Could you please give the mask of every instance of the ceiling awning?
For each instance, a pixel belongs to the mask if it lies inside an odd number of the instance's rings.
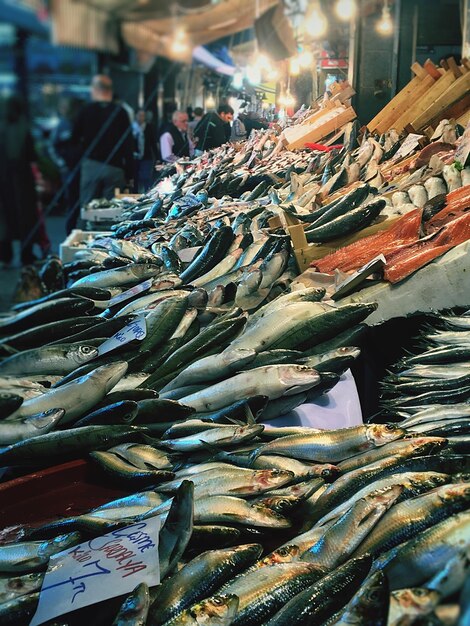
[[[157,19],[147,19],[140,21],[125,20],[121,24],[122,33],[125,41],[134,48],[147,51],[177,61],[189,62],[191,58],[191,49],[211,42],[223,37],[243,30],[251,26],[256,18],[256,3],[245,0],[223,0],[215,4],[208,5],[193,13],[180,14],[177,18],[173,16]],[[189,47],[185,52],[175,52],[173,45],[174,35],[177,28],[182,30],[186,33]],[[259,14],[263,13],[271,7],[277,4],[278,0],[259,0]]]
[[[175,61],[190,62],[193,49],[250,27],[258,17],[280,1],[277,0],[205,0],[52,0],[52,15],[55,21],[56,42],[115,52],[118,42],[116,27],[120,29],[122,37],[127,44],[139,51],[149,54],[163,56]],[[181,29],[187,36],[188,48],[183,51],[175,51],[174,40],[175,31]]]

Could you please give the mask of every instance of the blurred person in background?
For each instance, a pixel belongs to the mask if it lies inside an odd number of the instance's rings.
[[[238,116],[234,120],[231,129],[231,136],[230,138],[231,142],[236,142],[244,140],[247,138],[247,132],[245,124],[246,117],[247,117],[245,113],[239,112]]]
[[[0,262],[7,267],[13,259],[13,240],[21,240],[21,263],[25,265],[33,263],[37,258],[33,252],[33,244],[39,242],[40,216],[38,210],[38,200],[32,166],[36,162],[37,158],[23,100],[19,96],[13,95],[5,102],[4,113],[0,130]],[[50,248],[50,243],[44,229],[42,246]]]
[[[59,121],[52,133],[50,138],[49,155],[59,170],[61,179],[66,208],[66,233],[69,234],[76,226],[79,215],[80,171],[78,164],[80,160],[81,153],[80,149],[72,139],[73,125],[80,109],[82,104],[78,99],[71,97],[62,97],[58,104]]]
[[[254,111],[248,111],[245,117],[244,123],[247,133],[247,139],[250,135],[252,130],[267,129],[269,126],[269,124],[261,121],[259,115]]]
[[[193,114],[193,118],[188,124],[188,133],[191,140],[195,143],[194,131],[196,127],[202,119],[204,115],[204,110],[200,107],[195,107]]]
[[[135,143],[134,160],[134,193],[143,193],[147,191],[151,185],[153,180],[153,170],[157,154],[157,143],[156,136],[152,123],[147,121],[147,115],[145,109],[139,109],[136,114],[136,118],[132,125],[132,129]]]
[[[116,188],[123,189],[128,186],[133,187],[133,155],[134,149],[131,125],[128,114],[122,106],[113,102],[113,89],[111,79],[105,75],[97,75],[92,79],[91,101],[79,112],[73,128],[72,140],[83,152],[80,173],[80,206],[86,206],[93,198],[105,198],[110,199],[114,197]]]
[[[194,135],[198,138],[197,149],[203,151],[212,149],[220,146],[230,140],[231,130],[230,122],[232,122],[234,114],[233,108],[227,104],[223,104],[218,107],[217,111],[211,111],[206,114],[195,128]]]
[[[194,152],[194,146],[188,134],[188,115],[185,111],[173,111],[172,118],[172,122],[168,124],[167,129],[160,137],[160,150],[162,161],[168,163],[172,163],[183,157],[191,157]]]

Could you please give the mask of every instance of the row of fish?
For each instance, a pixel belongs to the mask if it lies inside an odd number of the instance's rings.
[[[127,599],[119,598],[63,616],[58,624],[78,624],[86,620],[92,624],[205,625],[244,624],[365,624],[440,623],[438,616],[454,611],[465,625],[468,619],[468,551],[470,547],[470,484],[468,480],[469,457],[449,451],[443,437],[423,436],[390,424],[373,424],[334,431],[317,431],[310,429],[263,429],[259,425],[246,424],[244,436],[251,427],[250,437],[240,437],[242,427],[220,424],[207,432],[204,425],[188,419],[180,433],[176,429],[153,444],[119,444],[90,456],[123,486],[124,475],[115,471],[125,457],[136,478],[152,467],[167,468],[154,471],[149,491],[137,491],[80,515],[35,527],[21,526],[16,540],[0,547],[0,569],[2,573],[0,623],[27,624],[35,610],[43,574],[50,556],[83,540],[158,515],[162,518],[159,558],[163,584],[150,590],[140,584]],[[172,470],[175,477],[167,480],[155,476]],[[434,622],[419,622],[434,612]]]

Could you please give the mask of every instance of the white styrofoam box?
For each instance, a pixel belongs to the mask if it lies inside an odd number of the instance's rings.
[[[78,229],[74,229],[60,245],[59,248],[59,255],[62,262],[67,263],[75,260],[75,254],[76,252],[85,248],[84,244],[97,236],[106,236],[111,234],[110,231],[86,231]]]
[[[117,222],[121,221],[121,217],[124,209],[124,207],[112,207],[96,209],[89,209],[82,207],[80,212],[81,218],[86,221],[94,223],[105,222]]]
[[[377,325],[387,320],[419,312],[430,312],[455,307],[463,307],[470,306],[470,241],[466,241],[450,250],[442,256],[423,267],[401,282],[394,285],[384,282],[373,285],[340,300],[340,304],[364,302],[378,302],[378,309],[366,318],[366,323],[370,325]]]
[[[328,430],[358,426],[362,424],[362,411],[355,381],[351,371],[347,370],[341,377],[339,381],[328,393],[324,394],[314,401],[301,405],[283,416],[264,422],[266,427],[295,426],[308,427]]]

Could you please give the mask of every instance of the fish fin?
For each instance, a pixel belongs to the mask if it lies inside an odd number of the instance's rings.
[[[249,454],[249,466],[251,467],[258,457],[259,456],[261,455],[263,446],[256,448]]]

